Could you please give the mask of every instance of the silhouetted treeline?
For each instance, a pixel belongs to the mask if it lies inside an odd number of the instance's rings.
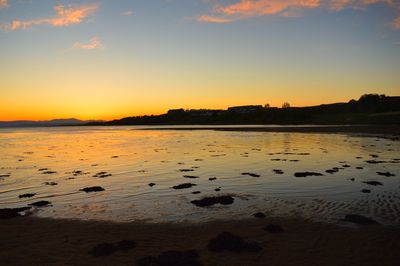
[[[194,110],[187,110],[181,109],[169,110],[167,114],[144,116],[129,117],[102,123],[90,123],[87,125],[178,125],[201,124],[205,125],[238,124],[400,124],[400,97],[389,97],[384,95],[372,94],[362,95],[359,100],[352,100],[347,103],[338,103],[307,107],[290,107],[280,108],[257,105],[232,107],[227,110],[210,110],[206,109]]]

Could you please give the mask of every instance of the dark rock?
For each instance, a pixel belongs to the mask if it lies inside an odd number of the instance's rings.
[[[96,257],[104,256],[108,256],[112,254],[117,251],[117,247],[112,243],[101,243],[92,248],[88,253],[93,256]]]
[[[362,189],[361,192],[364,193],[371,193],[371,190],[369,189]]]
[[[10,174],[3,174],[5,175],[0,175],[0,178],[10,177]]]
[[[188,175],[184,175],[184,178],[195,179],[200,178],[198,176]]]
[[[361,225],[366,225],[379,224],[378,222],[372,219],[359,215],[353,214],[349,214],[351,215],[346,215],[344,219],[341,220],[344,221],[354,223]]]
[[[233,235],[232,233],[228,232],[222,232],[216,237],[210,240],[207,247],[210,251],[215,252],[231,251],[234,252],[256,252],[261,250],[262,249],[260,245],[258,243],[254,242],[247,242],[243,240],[240,236]]]
[[[113,175],[104,171],[101,172],[99,172],[94,175],[93,176],[93,177],[104,178],[111,176]]]
[[[42,169],[38,169],[38,171],[45,171],[49,169],[47,168],[40,168]]]
[[[144,257],[138,260],[137,263],[138,266],[199,266],[203,265],[198,261],[199,254],[194,250],[187,250],[185,251],[166,251],[161,253],[158,257],[150,256]]]
[[[269,224],[263,229],[266,231],[270,233],[282,233],[284,231],[281,226],[273,224]]]
[[[58,172],[55,171],[46,171],[42,172],[42,174],[54,174]]]
[[[46,182],[43,184],[53,186],[58,185],[58,183],[56,182]]]
[[[273,172],[276,174],[284,174],[284,172],[282,170],[278,169],[273,169]]]
[[[382,176],[389,177],[394,176],[396,175],[389,172],[376,172],[377,174]]]
[[[384,184],[378,181],[364,181],[363,183],[374,186],[381,185],[382,185]]]
[[[36,193],[27,193],[25,194],[19,195],[19,198],[28,198],[32,197],[36,195]]]
[[[21,212],[31,209],[31,207],[22,207],[20,208],[10,208],[0,209],[0,219],[8,219],[17,217],[22,216],[20,213]]]
[[[38,207],[44,207],[52,204],[50,203],[52,202],[41,200],[43,201],[38,201],[27,205]]]
[[[135,248],[136,246],[136,245],[135,241],[131,240],[122,240],[116,243],[118,250],[124,251]]]
[[[377,164],[386,163],[386,161],[376,160],[369,160],[365,161],[366,163],[373,164]]]
[[[189,172],[194,171],[194,169],[179,169],[180,172]]]
[[[348,180],[352,181],[355,181],[355,178],[351,178]]]
[[[156,185],[155,183],[149,183],[148,186],[152,187]]]
[[[192,194],[200,194],[202,192],[200,191],[193,191]]]
[[[362,167],[356,167],[356,169],[361,170],[364,168]]]
[[[243,175],[247,175],[253,177],[260,177],[260,175],[258,174],[246,172],[244,173],[240,173]]]
[[[339,169],[329,169],[324,172],[331,174],[337,173]]]
[[[254,213],[253,216],[257,218],[266,218],[266,215],[264,213],[260,212],[256,213]]]
[[[209,178],[209,181],[213,181],[217,179],[216,177],[213,177]]]
[[[345,164],[343,165],[341,166],[347,168],[350,167],[351,167],[351,166],[347,164]]]
[[[323,176],[323,174],[315,172],[297,172],[293,175],[296,177],[300,177],[315,176]]]
[[[91,187],[86,187],[82,189],[79,190],[82,191],[83,191],[87,193],[91,192],[95,192],[104,191],[105,189],[99,186],[95,186]]]
[[[76,170],[72,172],[73,176],[78,176],[82,175],[89,174],[88,172],[84,172],[80,170]]]
[[[216,188],[215,191],[217,192],[221,191],[221,190],[220,186],[219,188]]]
[[[215,197],[206,197],[200,200],[195,200],[191,201],[191,203],[199,207],[206,207],[211,206],[215,204],[229,205],[233,203],[234,202],[234,198],[230,196],[217,196]]]
[[[132,249],[136,247],[136,245],[135,241],[131,240],[122,240],[116,243],[102,243],[97,245],[91,249],[88,253],[95,257],[106,256],[108,256],[118,251],[126,251]]]
[[[183,189],[190,188],[194,186],[196,186],[196,184],[188,183],[185,183],[171,187],[174,189]]]

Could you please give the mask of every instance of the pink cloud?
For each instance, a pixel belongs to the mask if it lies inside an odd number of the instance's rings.
[[[9,6],[8,0],[0,0],[0,9],[5,8]]]
[[[200,22],[218,23],[227,23],[232,22],[232,19],[231,19],[220,17],[205,15],[204,15],[197,17],[197,19]]]
[[[81,43],[77,42],[73,44],[72,49],[81,49],[88,50],[101,49],[104,47],[101,41],[96,37],[92,37],[89,41],[88,43]]]
[[[400,30],[400,16],[398,16],[392,23],[392,27],[397,30]]]
[[[361,8],[366,7],[370,5],[382,3],[387,5],[389,6],[393,6],[395,0],[330,0],[329,3],[330,8],[336,11],[339,11],[345,8]]]
[[[256,0],[258,1],[250,0],[242,0],[240,2],[226,6],[217,6],[214,12],[227,15],[237,15],[245,17],[250,17],[262,15],[275,14],[279,13],[290,8],[315,8],[320,6],[320,0],[289,0],[285,1],[279,0]]]
[[[11,22],[6,24],[2,24],[1,28],[6,31],[10,31],[20,29],[27,29],[35,25],[41,25],[45,24],[57,27],[65,26],[69,26],[75,24],[80,24],[91,15],[98,10],[99,6],[98,4],[94,4],[75,6],[65,6],[60,4],[54,7],[56,12],[56,16],[48,18],[43,18],[32,20],[14,20]]]
[[[237,0],[233,3],[223,5],[217,0],[209,1],[213,6],[212,11],[208,14],[204,14],[197,17],[197,21],[201,22],[216,23],[228,23],[238,20],[270,15],[277,15],[287,17],[295,17],[304,15],[303,14],[302,10],[322,8],[335,11],[337,12],[345,8],[360,9],[376,4],[382,4],[395,10],[400,11],[399,0]],[[395,29],[400,29],[400,16],[392,22],[392,27]]]
[[[280,0],[242,0],[238,2],[233,4],[225,5],[215,4],[213,10],[213,15],[204,15],[197,18],[198,21],[205,22],[220,22],[218,21],[230,22],[235,20],[249,18],[259,16],[278,14],[282,15],[287,14],[293,9],[309,9],[316,8],[320,6],[320,0],[288,0],[284,1]],[[212,18],[209,20],[203,19],[205,18]]]

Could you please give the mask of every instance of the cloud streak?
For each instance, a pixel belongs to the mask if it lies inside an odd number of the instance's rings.
[[[48,25],[56,27],[63,27],[81,23],[98,10],[99,6],[98,4],[92,4],[76,6],[66,6],[61,4],[54,7],[56,14],[54,17],[47,18],[43,18],[31,20],[13,20],[12,22],[1,25],[1,29],[5,31],[12,31],[20,29],[27,29],[33,26],[38,25]]]
[[[302,10],[308,10],[322,8],[337,12],[347,8],[356,9],[354,10],[362,9],[375,4],[383,4],[391,8],[400,12],[400,6],[398,0],[236,0],[235,3],[225,4],[226,5],[221,4],[217,1],[213,1],[213,6],[212,11],[208,14],[204,14],[197,17],[197,22],[220,23],[227,23],[250,18],[271,15],[275,15],[287,17],[299,16]],[[395,29],[400,29],[400,15],[392,23],[392,27]]]
[[[75,42],[72,47],[72,49],[76,49],[91,50],[103,49],[104,47],[101,41],[96,37],[92,37],[89,41],[88,43],[83,43]]]
[[[121,15],[125,16],[129,16],[133,15],[133,11],[131,10],[126,10],[128,11],[121,12]]]
[[[9,6],[8,0],[0,0],[0,9],[5,8]]]
[[[392,27],[397,30],[400,30],[400,14],[392,23]]]
[[[207,15],[203,15],[201,16],[200,16],[196,19],[200,22],[218,23],[229,23],[233,21],[233,19],[221,17]]]
[[[331,0],[327,2],[329,2],[329,6],[332,10],[339,11],[343,9],[348,8],[359,9],[364,8],[370,5],[382,3],[388,5],[388,6],[392,6],[394,5],[396,0]]]

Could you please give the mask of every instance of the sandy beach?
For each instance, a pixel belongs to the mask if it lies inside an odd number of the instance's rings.
[[[110,223],[106,222],[46,219],[30,217],[21,217],[0,221],[1,244],[0,259],[2,265],[137,265],[141,258],[148,256],[157,256],[166,251],[174,251],[195,250],[199,257],[195,259],[201,265],[398,265],[400,258],[398,251],[400,247],[400,228],[377,225],[359,226],[340,226],[329,224],[317,223],[299,219],[269,218],[260,219],[256,218],[240,221],[218,221],[210,223],[182,224]],[[224,251],[214,252],[207,247],[210,240],[222,232],[228,232],[241,237],[247,242],[256,242],[261,250]],[[98,256],[89,253],[94,247],[102,243],[116,243],[122,240],[133,240],[135,247]],[[265,230],[267,224],[278,225],[284,230],[280,233],[272,233]]]

